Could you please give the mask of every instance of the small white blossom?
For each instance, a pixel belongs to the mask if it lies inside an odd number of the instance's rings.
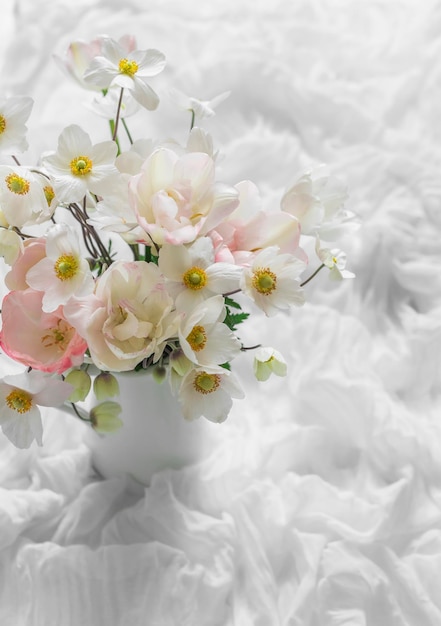
[[[0,204],[3,215],[9,226],[15,226],[19,228],[25,225],[32,225],[49,219],[53,209],[48,204],[41,176],[30,171],[30,169],[22,166],[13,167],[4,165],[0,167]]]
[[[65,402],[73,390],[73,386],[61,380],[55,379],[33,369],[32,372],[6,376],[0,379],[0,424],[3,432],[14,445],[19,448],[28,448],[35,439],[38,445],[42,446],[42,424],[40,411],[38,406],[52,407],[59,406]]]
[[[349,278],[354,278],[355,274],[345,269],[346,265],[346,255],[342,250],[335,248],[331,249],[325,248],[320,248],[320,241],[318,237],[316,240],[316,252],[318,257],[322,262],[330,271],[329,278],[336,281]]]
[[[188,420],[198,419],[202,416],[213,422],[219,423],[226,420],[233,403],[232,398],[240,399],[244,397],[244,393],[233,373],[226,370],[222,373],[218,372],[208,372],[202,368],[192,369],[183,379],[179,392],[179,399],[184,417]]]
[[[244,270],[241,281],[241,289],[269,316],[274,315],[277,311],[287,309],[292,305],[301,306],[304,302],[304,297],[299,278],[305,267],[305,263],[294,256],[289,254],[279,254],[278,246],[272,246],[259,252],[254,258],[250,266]]]
[[[37,291],[44,292],[42,303],[43,311],[50,312],[67,303],[70,298],[75,295],[79,296],[93,292],[94,281],[87,260],[82,256],[77,233],[70,227],[64,224],[56,224],[47,232],[46,241],[46,256],[34,265],[26,274],[26,280],[29,286]]]
[[[354,220],[354,215],[343,207],[348,195],[345,185],[339,180],[329,174],[326,167],[322,165],[304,174],[287,190],[281,201],[282,210],[299,219],[303,235],[319,236],[326,241],[333,241],[339,238],[349,231],[359,227]]]
[[[127,175],[120,175],[109,188],[106,192],[102,200],[99,201],[89,219],[87,220],[88,224],[99,230],[117,233],[129,244],[145,242],[143,243],[150,244],[151,242],[144,230],[138,224],[135,213],[129,203],[128,198]]]
[[[273,374],[281,377],[286,376],[287,369],[287,365],[285,360],[281,353],[270,347],[261,347],[256,350],[254,358],[254,371],[257,381],[265,381]]]
[[[155,110],[160,102],[158,96],[145,80],[162,72],[166,62],[165,57],[159,50],[151,49],[143,51],[137,50],[128,52],[121,44],[110,38],[105,38],[102,43],[102,55],[94,58],[84,76],[86,83],[92,84],[104,89],[116,85],[131,92],[134,98],[144,107],[149,110]]]
[[[89,67],[92,60],[96,57],[102,55],[102,47],[103,41],[107,38],[104,36],[100,36],[89,42],[78,40],[71,43],[68,48],[63,58],[59,57],[58,55],[54,55],[54,59],[60,66],[65,71],[84,88],[98,90],[99,87],[92,85],[84,80],[84,73]],[[130,35],[124,35],[117,41],[128,54],[136,48],[136,41],[134,37]]]
[[[70,125],[64,129],[59,138],[57,151],[43,158],[45,169],[52,179],[54,188],[59,200],[63,202],[81,202],[88,191],[100,195],[106,191],[112,178],[118,175],[118,171],[114,164],[117,152],[117,144],[112,141],[106,141],[93,145],[88,134],[77,125]]]
[[[239,354],[241,346],[240,342],[234,334],[223,322],[226,314],[223,297],[219,295],[205,300],[193,309],[183,320],[179,332],[180,344],[184,353],[190,361],[210,371],[219,370],[221,365],[232,360]]]
[[[194,244],[190,246],[165,244],[160,250],[158,263],[161,271],[168,280],[168,289],[176,299],[176,307],[183,310],[190,310],[203,300],[216,294],[224,294],[238,289],[242,268],[233,264],[219,262],[215,262],[213,244],[210,238],[203,237],[196,240]]]
[[[187,111],[193,111],[195,118],[199,119],[207,117],[211,117],[215,115],[215,108],[229,96],[231,92],[229,91],[224,92],[214,97],[210,100],[202,100],[192,97],[186,95],[178,89],[170,89],[169,93],[171,98],[177,105],[180,108]]]
[[[33,100],[29,97],[19,96],[0,100],[0,152],[3,153],[7,152],[12,153],[17,151],[22,152],[26,151],[28,147],[26,136],[27,131],[26,122],[30,115],[33,104]]]

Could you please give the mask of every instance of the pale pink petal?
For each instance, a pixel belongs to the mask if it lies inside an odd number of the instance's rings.
[[[198,197],[203,196],[214,181],[214,161],[205,153],[189,153],[180,158],[177,162],[175,168],[175,179],[184,182],[191,181],[193,193]]]
[[[214,193],[213,204],[201,231],[202,234],[207,234],[210,230],[215,229],[217,225],[230,216],[233,211],[237,208],[239,201],[238,192],[234,187],[221,183],[215,183],[213,191]]]

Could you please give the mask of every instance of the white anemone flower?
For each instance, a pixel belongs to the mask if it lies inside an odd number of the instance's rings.
[[[184,110],[193,112],[195,118],[199,119],[207,117],[211,117],[215,115],[215,108],[222,102],[228,98],[231,93],[229,90],[214,97],[210,100],[201,100],[197,98],[189,96],[177,89],[174,88],[169,90],[170,98],[176,103],[178,107]]]
[[[52,407],[59,406],[65,402],[73,390],[72,385],[33,370],[29,372],[6,376],[0,379],[0,424],[3,432],[15,446],[22,449],[28,448],[35,439],[38,445],[42,446],[42,424],[39,406]]]
[[[42,308],[44,312],[52,312],[62,305],[66,304],[71,297],[86,295],[92,292],[94,288],[94,280],[87,261],[83,256],[80,247],[77,233],[70,226],[63,224],[57,224],[47,231],[46,242],[46,256],[34,265],[26,274],[26,281],[31,288],[44,293],[42,301]]]
[[[253,366],[256,379],[261,382],[267,380],[273,374],[282,377],[286,376],[287,370],[287,364],[282,354],[278,351],[270,347],[265,347],[261,347],[256,349]]]
[[[30,115],[33,104],[33,100],[30,97],[18,96],[0,100],[0,152],[4,153],[7,151],[10,153],[15,151],[22,152],[26,151],[28,147],[28,143],[26,137],[27,130],[26,123]]]
[[[213,244],[210,238],[203,237],[196,240],[191,246],[164,244],[160,250],[158,264],[163,274],[168,280],[168,289],[175,298],[177,308],[183,310],[190,310],[203,300],[217,294],[226,294],[238,290],[243,269],[237,265],[221,262],[215,262]]]
[[[336,281],[355,277],[355,274],[345,269],[346,265],[346,253],[339,249],[335,248],[332,249],[320,247],[320,240],[317,236],[315,249],[318,257],[325,266],[330,270],[329,275],[329,279]]]
[[[304,297],[303,290],[300,285],[300,275],[305,267],[305,263],[293,255],[287,254],[279,254],[278,246],[273,246],[259,252],[254,258],[250,267],[244,270],[241,281],[241,288],[267,316],[272,316],[280,310],[286,309],[293,305],[299,306],[304,304]]]
[[[197,306],[183,319],[179,332],[180,345],[186,357],[196,365],[203,367],[208,371],[224,370],[220,366],[230,361],[240,353],[241,346],[240,342],[234,334],[223,322],[226,314],[223,297],[219,295],[206,300]]]
[[[282,210],[292,215],[298,219],[301,225],[302,234],[314,236],[319,235],[322,240],[333,241],[341,237],[349,231],[357,229],[359,225],[354,220],[354,215],[343,207],[348,195],[346,186],[338,179],[330,175],[325,165],[321,165],[301,176],[286,192],[281,201]]]
[[[148,236],[138,223],[134,212],[128,200],[127,175],[121,174],[105,195],[103,199],[97,203],[94,211],[86,222],[98,230],[118,233],[128,244],[142,243],[151,245],[151,241]]]
[[[210,421],[218,423],[225,421],[232,407],[233,398],[242,399],[245,395],[235,375],[224,368],[223,372],[209,372],[201,368],[191,369],[184,377],[179,392],[179,399],[184,417],[188,420],[194,420],[203,416]]]
[[[71,43],[68,48],[63,58],[53,54],[54,59],[63,70],[84,88],[98,90],[99,87],[88,84],[84,79],[84,74],[93,59],[102,54],[102,45],[107,36],[100,36],[89,42],[78,40]],[[123,35],[117,42],[129,53],[136,48],[136,39],[131,35]]]
[[[43,158],[43,163],[47,172],[51,177],[58,200],[64,202],[81,202],[88,191],[101,196],[108,189],[110,177],[119,175],[115,163],[117,152],[117,144],[113,141],[106,141],[93,145],[88,134],[77,125],[70,125],[64,129],[59,137],[57,151]]]
[[[131,92],[134,98],[144,107],[149,110],[155,110],[160,102],[156,92],[146,83],[147,79],[158,74],[164,69],[166,62],[165,56],[160,51],[153,49],[143,51],[137,50],[129,52],[121,45],[111,38],[105,38],[102,42],[102,55],[94,58],[84,76],[85,82],[107,90],[111,86],[116,85]]]
[[[13,166],[2,165],[0,168],[0,204],[3,215],[9,226],[14,226],[20,228],[25,225],[32,225],[49,219],[54,209],[49,206],[41,176],[30,171],[30,169],[22,166]]]

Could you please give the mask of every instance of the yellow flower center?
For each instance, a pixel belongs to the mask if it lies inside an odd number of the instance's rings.
[[[264,295],[268,295],[276,289],[277,283],[277,276],[268,268],[259,268],[254,271],[252,281],[252,285],[260,294]]]
[[[77,274],[79,267],[78,259],[72,255],[61,255],[55,263],[54,268],[55,273],[58,279],[62,281],[69,280]]]
[[[120,73],[128,75],[132,77],[138,70],[138,64],[133,60],[129,60],[126,58],[124,58],[119,61],[119,69]]]
[[[70,168],[72,173],[76,176],[83,176],[89,173],[92,169],[93,164],[91,159],[86,156],[81,155],[74,158],[70,163]]]
[[[193,290],[200,290],[206,285],[207,281],[207,276],[205,271],[201,268],[196,267],[192,267],[184,273],[183,277],[183,281],[186,287]]]
[[[204,371],[195,376],[194,380],[193,385],[195,389],[198,393],[207,394],[212,393],[217,390],[220,384],[220,375],[216,374],[210,374]]]
[[[8,189],[13,193],[20,195],[24,195],[29,192],[30,184],[27,180],[15,173],[10,173],[5,179]]]
[[[60,352],[65,352],[74,332],[73,327],[68,324],[65,320],[59,319],[56,327],[49,328],[49,334],[42,336],[41,342],[44,347],[51,347],[55,345]]]
[[[51,186],[47,185],[49,186],[45,186],[43,190],[45,195],[48,206],[50,206],[55,196],[55,194],[54,190]]]
[[[6,120],[4,116],[0,114],[0,135],[5,131],[6,127]]]
[[[198,325],[193,327],[193,328],[189,334],[186,339],[193,351],[197,352],[204,349],[207,341],[207,336],[205,330],[203,326]]]
[[[19,389],[14,389],[7,395],[6,400],[6,405],[11,409],[21,414],[23,414],[31,410],[32,406],[32,396],[27,392],[23,390]]]

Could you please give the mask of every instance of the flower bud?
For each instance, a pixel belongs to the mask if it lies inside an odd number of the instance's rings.
[[[22,252],[23,252],[24,248],[23,242],[21,238],[15,231],[2,228],[0,230],[0,256],[4,257],[5,263],[12,266]]]
[[[161,366],[156,366],[152,368],[151,372],[154,379],[158,384],[161,384],[166,378],[167,374],[167,370],[165,367]]]
[[[105,401],[94,407],[90,412],[90,420],[95,431],[102,433],[109,433],[118,430],[123,424],[122,420],[118,417],[121,412],[121,407],[118,403],[111,401]]]
[[[170,364],[172,368],[179,376],[183,377],[190,369],[193,365],[189,359],[187,358],[182,349],[179,348],[173,351],[170,355]]]
[[[119,395],[119,385],[117,380],[114,375],[109,372],[102,372],[94,379],[93,386],[93,390],[96,397],[99,401],[105,400],[107,398],[117,396]]]
[[[65,382],[71,384],[74,388],[74,390],[70,396],[69,395],[68,401],[73,403],[85,400],[90,390],[91,386],[91,379],[89,375],[86,371],[79,369],[75,369],[70,371],[65,378]]]
[[[266,381],[270,376],[273,373],[278,376],[286,376],[287,366],[286,362],[280,352],[270,347],[262,347],[258,349],[257,348],[254,360],[254,372],[258,381]]]

